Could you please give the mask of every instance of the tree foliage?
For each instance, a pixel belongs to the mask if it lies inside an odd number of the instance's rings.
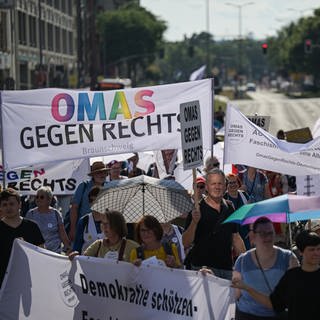
[[[166,29],[166,25],[164,21],[160,20],[147,10],[135,4],[131,4],[114,11],[107,11],[102,13],[98,16],[97,25],[100,35],[103,60],[104,64],[108,66],[114,66],[125,62],[127,66],[127,74],[121,76],[130,76],[129,73],[136,69],[136,65],[144,66],[146,57],[149,63],[155,58],[154,54],[160,49],[162,41],[163,34]]]

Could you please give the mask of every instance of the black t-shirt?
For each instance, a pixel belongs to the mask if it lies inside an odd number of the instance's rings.
[[[280,280],[270,297],[273,307],[276,312],[280,312],[287,308],[289,313],[289,320],[315,319],[320,319],[319,306],[318,307],[319,299],[320,277],[320,270],[309,272],[304,271],[299,267],[287,271]]]
[[[23,240],[35,245],[39,245],[44,244],[44,240],[41,233],[40,229],[36,223],[27,219],[23,218],[22,222],[18,227],[14,228],[8,225],[2,221],[0,221],[0,251],[1,255],[0,264],[0,288],[2,283],[6,270],[9,260],[13,244],[15,238],[23,238]]]
[[[201,200],[200,205],[201,218],[197,226],[195,234],[194,243],[191,253],[190,261],[193,266],[199,267],[204,266],[213,267],[219,269],[232,270],[233,263],[232,258],[232,239],[233,233],[238,233],[238,225],[233,223],[228,223],[224,224],[222,223],[234,210],[231,204],[227,204],[226,200],[221,201],[221,209],[220,213],[216,210],[207,204],[205,200]],[[185,231],[192,221],[192,216],[190,212],[186,221]]]

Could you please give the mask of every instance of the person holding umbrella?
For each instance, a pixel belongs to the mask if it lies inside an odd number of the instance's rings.
[[[181,263],[179,257],[178,251],[176,245],[172,243],[161,243],[162,238],[163,234],[163,230],[161,225],[159,221],[154,217],[150,215],[146,215],[137,223],[136,230],[136,236],[138,241],[141,246],[131,251],[130,257],[130,261],[137,266],[140,266],[143,260],[148,258],[155,257],[158,259],[159,264],[169,267],[174,268],[181,268]]]
[[[254,223],[252,229],[253,233],[252,240],[256,247],[239,256],[235,263],[234,270],[233,279],[241,279],[247,284],[256,290],[266,294],[270,294],[280,279],[287,270],[299,265],[298,259],[290,250],[286,250],[279,247],[274,246],[275,236],[274,227],[271,220],[265,217],[259,217]],[[257,319],[276,319],[276,315],[274,311],[267,308],[253,299],[247,291],[239,291],[236,309],[236,320]]]
[[[320,236],[313,232],[307,231],[302,231],[296,238],[296,244],[303,257],[301,267],[292,268],[285,273],[273,290],[270,295],[260,292],[238,278],[233,279],[232,286],[247,292],[253,299],[278,313],[282,312],[288,308],[288,320],[315,319],[319,318],[318,294],[320,283]]]

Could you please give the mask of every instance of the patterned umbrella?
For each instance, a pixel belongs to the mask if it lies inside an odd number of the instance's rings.
[[[92,205],[92,209],[102,213],[108,208],[110,210],[116,210],[122,212],[127,222],[132,223],[136,222],[145,215],[153,215],[161,222],[167,222],[185,213],[187,213],[193,209],[193,204],[190,196],[187,191],[177,182],[173,180],[158,179],[143,175],[128,179],[111,181],[98,197]]]
[[[303,220],[316,219],[320,218],[320,196],[305,196],[290,194],[286,194],[277,197],[245,205],[241,207],[228,217],[224,222],[233,222],[241,224],[246,224],[253,223],[258,217],[265,216],[274,222],[287,223]]]

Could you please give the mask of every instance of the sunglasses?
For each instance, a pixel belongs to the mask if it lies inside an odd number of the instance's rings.
[[[37,194],[36,199],[44,199],[46,197],[43,195],[38,195]]]
[[[204,189],[205,187],[205,185],[197,185],[197,189]]]

